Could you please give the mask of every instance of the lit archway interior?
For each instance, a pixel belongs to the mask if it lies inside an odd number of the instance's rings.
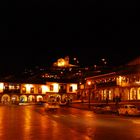
[[[12,95],[11,97],[11,101],[15,102],[13,101],[19,101],[19,97],[16,95]]]
[[[137,91],[137,99],[140,100],[140,88],[138,88]]]
[[[39,94],[36,98],[37,102],[40,101],[44,100],[42,99],[44,98],[40,95]]]
[[[8,94],[4,94],[1,99],[1,102],[4,103],[10,102],[10,96]]]
[[[136,100],[137,94],[136,96],[137,92],[135,88],[131,88],[130,91],[130,100]]]
[[[27,102],[27,96],[25,95],[21,95],[20,98],[20,102]]]
[[[28,102],[35,102],[35,96],[34,95],[30,95],[28,98]]]

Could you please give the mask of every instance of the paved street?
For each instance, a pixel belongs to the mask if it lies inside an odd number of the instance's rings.
[[[128,117],[106,114],[96,114],[92,111],[84,110],[73,108],[62,107],[56,112],[46,112],[43,107],[38,105],[24,106],[9,105],[5,106],[1,105],[0,108],[0,140],[56,140],[110,140],[140,140],[140,117]]]

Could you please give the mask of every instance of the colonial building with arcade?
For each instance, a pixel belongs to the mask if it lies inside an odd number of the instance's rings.
[[[88,77],[85,78],[85,84],[80,86],[79,91],[82,97],[88,99],[90,95],[90,99],[94,101],[103,102],[107,100],[109,101],[113,101],[117,98],[119,98],[120,101],[140,101],[140,57],[139,57],[135,59],[126,64],[119,67],[107,73],[98,74]]]
[[[77,84],[75,83],[65,83],[47,82],[46,84],[42,84],[24,83],[14,83],[0,82],[0,99],[1,103],[5,103],[4,104],[8,103],[12,103],[25,102],[32,103],[40,101],[45,101],[49,100],[49,98],[53,97],[54,99],[58,99],[58,98],[62,100],[69,98],[71,99],[75,99],[76,97],[77,88]]]
[[[33,71],[31,74],[29,73],[24,76],[24,78],[22,77],[18,78],[12,77],[8,79],[9,78],[1,79],[0,82],[0,102],[5,104],[7,103],[11,103],[28,102],[32,103],[40,101],[46,101],[53,97],[56,101],[56,99],[59,100],[69,99],[73,100],[76,99],[77,93],[78,84],[74,81],[76,80],[67,79],[66,75],[67,71],[70,71],[71,73],[72,68],[76,66],[69,63],[69,57],[65,57],[64,59],[62,58],[58,59],[53,65],[53,67],[46,71],[40,72],[40,71],[34,74],[33,75]],[[68,74],[67,75],[70,77]]]

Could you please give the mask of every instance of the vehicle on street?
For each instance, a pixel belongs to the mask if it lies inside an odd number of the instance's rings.
[[[48,102],[44,101],[39,101],[35,104],[38,105],[44,105]]]
[[[99,105],[95,105],[93,108],[93,111],[96,113],[112,113],[113,112],[111,107],[109,105],[103,104],[97,104]]]
[[[117,113],[119,114],[117,115],[126,115],[126,116],[130,115],[135,116],[140,115],[140,111],[137,107],[137,106],[130,104],[124,104],[126,105],[121,105],[118,109]]]
[[[48,102],[44,104],[44,107],[46,111],[55,111],[59,108],[60,108],[59,104],[55,102]]]
[[[61,106],[66,106],[67,104],[67,102],[66,101],[62,101],[58,104]]]

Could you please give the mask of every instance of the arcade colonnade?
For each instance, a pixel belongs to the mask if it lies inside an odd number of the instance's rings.
[[[74,99],[76,98],[77,88],[77,84],[75,83],[64,83],[48,82],[45,84],[36,84],[16,83],[0,82],[0,102],[5,104],[12,103],[26,102],[31,103],[42,101],[47,101],[51,98],[53,97],[56,100],[63,100],[67,98]]]

